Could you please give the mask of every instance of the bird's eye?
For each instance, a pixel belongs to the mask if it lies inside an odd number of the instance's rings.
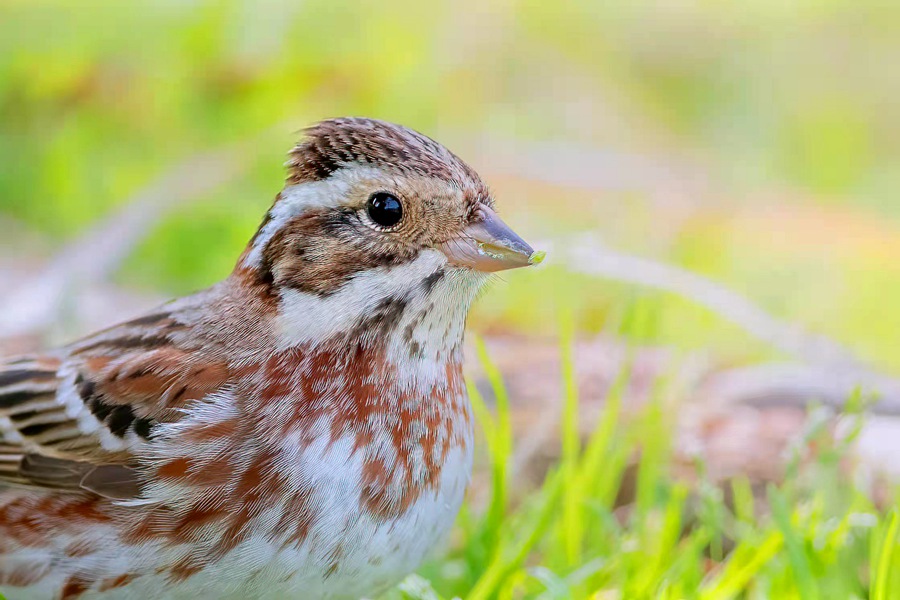
[[[402,205],[398,198],[391,194],[383,192],[379,192],[372,195],[369,199],[367,205],[367,212],[372,221],[378,226],[386,228],[391,227],[399,223],[402,217],[403,213]]]

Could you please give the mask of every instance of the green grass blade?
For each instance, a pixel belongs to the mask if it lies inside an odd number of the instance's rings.
[[[892,565],[896,550],[898,526],[900,526],[900,519],[896,508],[890,512],[889,524],[878,555],[877,568],[874,579],[874,588],[872,594],[872,600],[889,600],[891,591],[890,586],[892,571]],[[898,596],[892,595],[895,599]]]
[[[734,550],[729,561],[720,577],[706,585],[700,596],[700,600],[730,600],[745,591],[747,585],[760,571],[783,547],[784,537],[780,531],[772,531],[758,547],[754,548],[748,543],[744,543]]]
[[[768,496],[774,519],[784,537],[784,541],[795,584],[802,600],[817,600],[819,596],[818,590],[804,546],[804,542],[798,535],[791,522],[790,512],[784,494],[772,485],[768,487]]]
[[[561,337],[562,367],[564,400],[561,437],[562,450],[561,469],[565,483],[565,492],[562,502],[562,532],[564,552],[568,567],[573,568],[581,563],[581,549],[584,532],[582,517],[584,505],[582,481],[579,475],[580,442],[578,392],[574,365],[572,332],[571,325],[567,319],[562,326],[563,332]]]

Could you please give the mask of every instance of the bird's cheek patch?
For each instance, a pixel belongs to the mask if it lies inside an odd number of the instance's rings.
[[[370,269],[401,264],[415,259],[417,253],[406,246],[388,244],[374,239],[354,243],[332,231],[324,222],[302,216],[274,235],[263,252],[259,276],[260,280],[268,280],[276,288],[287,288],[322,296],[333,294],[357,274]]]

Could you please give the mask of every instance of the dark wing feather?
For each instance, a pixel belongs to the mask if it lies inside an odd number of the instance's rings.
[[[210,360],[202,349],[188,346],[191,337],[171,314],[159,312],[107,330],[70,347],[56,356],[26,357],[0,362],[0,484],[78,491],[86,490],[113,498],[132,498],[139,494],[140,483],[134,460],[151,442],[155,424],[178,420],[186,403],[200,399],[224,386],[230,375],[225,362]]]

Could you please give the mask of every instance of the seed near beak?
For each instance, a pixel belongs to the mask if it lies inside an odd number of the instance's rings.
[[[544,259],[545,253],[536,251],[505,224],[493,210],[486,206],[481,205],[473,223],[467,226],[459,236],[441,244],[440,249],[448,258],[451,264],[469,267],[486,273],[538,264]]]

